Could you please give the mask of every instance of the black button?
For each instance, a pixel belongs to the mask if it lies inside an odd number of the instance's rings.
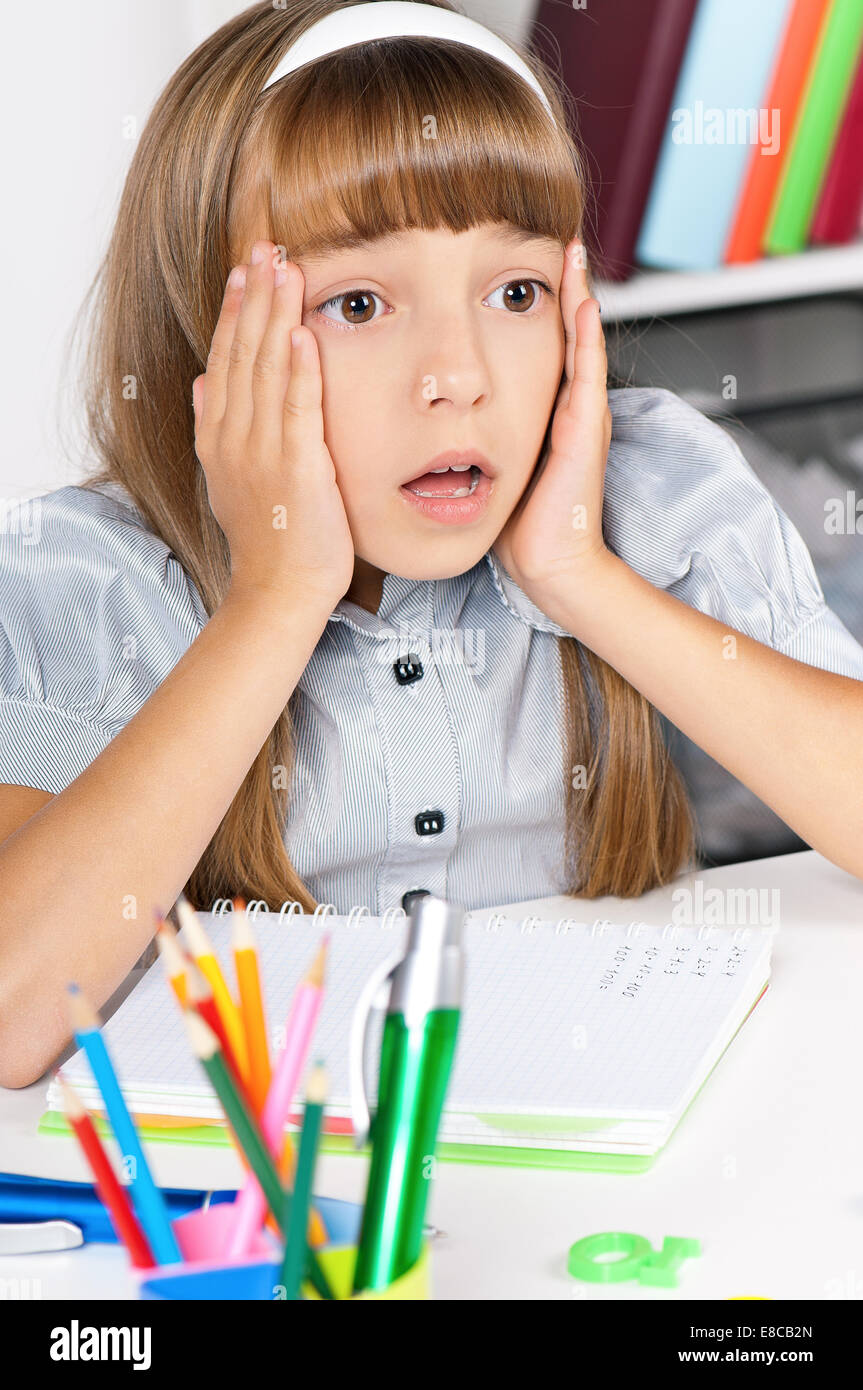
[[[423,676],[423,667],[418,654],[410,652],[405,656],[398,658],[393,665],[398,683],[402,685],[409,684]]]
[[[406,913],[410,915],[412,899],[427,895],[431,895],[431,890],[419,888],[406,891],[403,895],[401,901],[401,906]]]
[[[415,818],[415,827],[417,834],[422,835],[439,834],[444,828],[445,819],[443,811],[439,809],[434,810],[427,810],[417,814]]]

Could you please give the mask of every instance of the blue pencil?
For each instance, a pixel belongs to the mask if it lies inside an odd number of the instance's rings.
[[[171,1225],[166,1204],[150,1173],[136,1129],[125,1103],[101,1032],[99,1016],[75,983],[68,986],[70,1016],[76,1040],[85,1052],[103,1099],[105,1109],[124,1160],[131,1158],[134,1165],[134,1174],[130,1187],[130,1197],[154,1255],[160,1265],[181,1262],[182,1255]]]

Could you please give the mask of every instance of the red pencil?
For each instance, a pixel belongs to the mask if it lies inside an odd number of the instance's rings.
[[[66,1114],[83,1150],[93,1174],[97,1194],[107,1209],[117,1235],[126,1245],[133,1265],[139,1268],[154,1268],[156,1262],[126,1193],[116,1176],[90,1117],[73,1087],[66,1081],[58,1069],[55,1076],[61,1087]]]
[[[188,1005],[196,1011],[216,1034],[219,1040],[225,1060],[235,1084],[253,1109],[255,1109],[247,1088],[240,1074],[238,1065],[214,998],[212,987],[201,969],[193,959],[187,958],[186,973],[188,992]]]

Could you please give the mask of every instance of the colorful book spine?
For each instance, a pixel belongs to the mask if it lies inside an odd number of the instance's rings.
[[[806,244],[819,190],[846,106],[863,36],[863,0],[833,0],[810,76],[799,119],[792,137],[792,145],[769,221],[763,249],[767,254],[792,254],[800,251]]]
[[[530,39],[533,49],[561,76],[572,99],[574,118],[572,131],[585,157],[587,183],[587,225],[594,228],[593,268],[604,280],[625,280],[634,268],[635,248],[674,91],[695,14],[697,0],[615,0],[615,4],[579,9],[551,0],[541,0]]]
[[[863,214],[863,53],[860,54],[846,111],[819,197],[808,240],[814,244],[846,244],[857,236]]]
[[[642,264],[673,269],[711,269],[719,267],[750,147],[757,143],[763,122],[770,116],[763,103],[775,57],[790,16],[793,0],[760,0],[756,6],[748,0],[701,0],[695,15],[636,249],[637,260]]]
[[[752,151],[723,256],[725,263],[749,262],[760,258],[768,219],[791,146],[791,136],[800,111],[805,90],[832,0],[796,0],[792,11],[764,104],[772,114],[770,131],[775,143],[760,141]]]

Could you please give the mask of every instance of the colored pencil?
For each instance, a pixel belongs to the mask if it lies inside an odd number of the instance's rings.
[[[189,988],[186,1008],[191,1009],[199,1015],[217,1036],[222,1051],[222,1055],[237,1089],[243,1097],[248,1107],[254,1110],[248,1091],[238,1073],[233,1055],[225,1033],[222,1021],[216,1008],[209,982],[193,959],[186,963],[186,971]],[[243,1148],[237,1143],[238,1154],[247,1172],[251,1172]],[[277,1236],[280,1233],[271,1212],[267,1211],[267,1223]]]
[[[189,951],[210,984],[218,1011],[241,1077],[247,1087],[249,1079],[249,1065],[244,1032],[239,1012],[226,984],[218,959],[198,915],[192,908],[185,896],[181,892],[176,903],[177,916],[184,931]]]
[[[163,920],[164,925],[157,928],[157,939],[174,992],[182,1007],[192,1007],[199,1013],[218,1036],[227,1063],[238,1086],[249,1100],[248,1094],[239,1076],[236,1063],[222,1022],[215,1004],[210,984],[195,961],[183,951],[173,925]],[[266,1224],[278,1235],[279,1231],[271,1212],[267,1211]],[[176,987],[177,975],[182,972],[183,981],[182,998]],[[238,1154],[248,1172],[248,1167],[242,1149],[238,1147]],[[322,1244],[326,1238],[326,1232],[317,1243]]]
[[[271,1073],[264,1005],[254,933],[242,898],[235,898],[232,928],[232,945],[240,1002],[240,1007],[249,1064],[249,1077],[248,1090],[257,1114],[262,1112],[271,1078]]]
[[[157,922],[156,941],[166,972],[168,980],[181,1007],[185,1007],[188,1001],[187,976],[187,959],[177,939],[176,929],[154,908],[154,916]]]
[[[188,984],[188,997],[186,1006],[194,1009],[216,1033],[227,1064],[237,1085],[242,1091],[247,1101],[251,1102],[247,1087],[240,1074],[237,1062],[225,1029],[223,1020],[217,1008],[209,981],[200,969],[197,962],[193,960],[188,963],[186,969],[186,976]]]
[[[99,1015],[75,983],[68,986],[70,1019],[78,1045],[84,1049],[102,1097],[105,1110],[124,1161],[131,1159],[133,1175],[129,1190],[133,1206],[158,1264],[180,1262],[182,1258],[165,1203],[149,1169],[136,1129],[128,1110],[101,1032]]]
[[[324,969],[329,938],[326,934],[309,971],[296,990],[287,1022],[285,1044],[278,1058],[261,1119],[262,1129],[274,1153],[279,1154],[289,1141],[284,1137],[284,1129],[300,1076],[306,1061],[313,1032],[322,1001]],[[259,1230],[266,1206],[264,1195],[257,1183],[249,1179],[237,1196],[235,1219],[230,1228],[226,1252],[232,1258],[247,1255],[255,1233]]]
[[[305,1109],[291,1210],[287,1221],[287,1234],[279,1281],[284,1288],[286,1301],[300,1299],[300,1287],[308,1256],[308,1212],[316,1156],[324,1105],[327,1093],[327,1075],[323,1064],[317,1063],[311,1071],[306,1088]]]
[[[228,1122],[254,1174],[284,1239],[291,1206],[290,1193],[282,1186],[266,1141],[256,1118],[247,1101],[235,1085],[225,1062],[217,1035],[194,1010],[188,1009],[183,1013],[191,1045],[219,1099]],[[310,1278],[323,1297],[330,1298],[332,1293],[314,1255],[310,1265]]]
[[[155,1267],[155,1261],[143,1231],[136,1217],[126,1192],[116,1176],[90,1117],[74,1088],[58,1070],[54,1075],[61,1089],[65,1113],[83,1151],[93,1175],[96,1192],[108,1212],[117,1236],[127,1247],[132,1264],[139,1268]]]

